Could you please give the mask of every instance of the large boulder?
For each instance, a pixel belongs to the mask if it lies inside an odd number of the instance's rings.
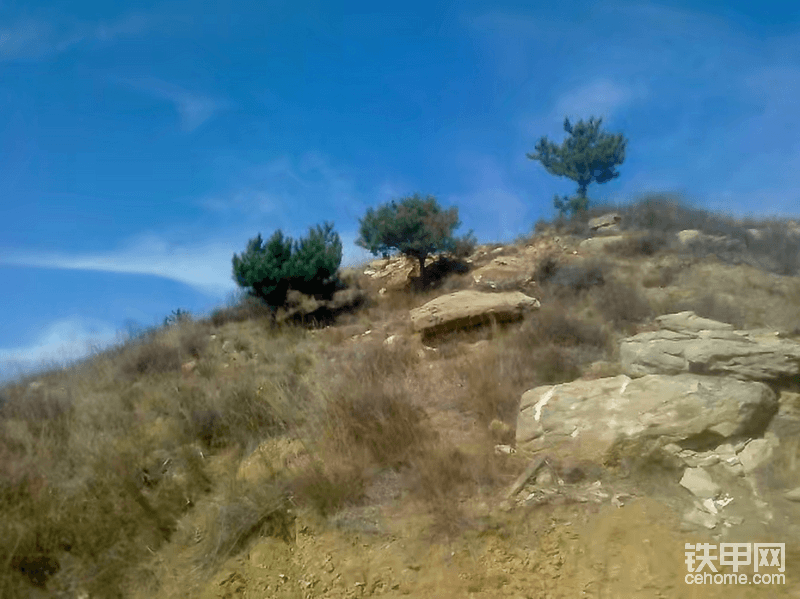
[[[522,318],[526,312],[540,307],[539,301],[520,292],[488,293],[471,290],[465,290],[441,296],[421,306],[410,311],[413,329],[425,335],[435,334],[461,328],[471,327],[489,322],[493,319],[498,322],[512,321]]]
[[[742,380],[752,380],[780,382],[797,378],[800,374],[800,343],[781,338],[776,333],[762,330],[745,330],[735,331],[731,325],[697,317],[691,311],[657,318],[663,330],[642,333],[623,340],[620,346],[620,358],[624,372],[630,376],[641,376],[649,374],[675,374],[683,372],[702,374],[729,375]]]
[[[545,449],[558,450],[558,455],[603,462],[613,461],[629,447],[662,447],[670,442],[691,450],[715,447],[726,440],[756,435],[765,429],[778,407],[778,401],[773,391],[763,383],[688,374],[675,376],[649,375],[636,379],[623,375],[589,381],[581,380],[553,386],[542,386],[528,391],[522,396],[516,431],[517,448],[521,450],[538,451]]]
[[[603,251],[608,247],[626,240],[630,238],[628,235],[612,235],[614,236],[602,237],[592,237],[581,241],[577,249],[582,252],[598,252]]]
[[[610,234],[619,232],[619,225],[623,219],[619,213],[608,213],[601,216],[593,218],[588,221],[588,226],[591,232],[595,234]]]
[[[687,248],[698,247],[702,247],[712,252],[742,252],[746,250],[746,245],[744,240],[730,237],[725,235],[711,235],[695,229],[688,229],[677,232],[676,237],[679,244]]]
[[[503,256],[494,259],[489,263],[473,271],[472,277],[476,286],[489,289],[508,290],[527,285],[532,282],[535,263],[528,254],[524,254],[513,256]]]
[[[412,279],[419,276],[419,261],[402,254],[383,259],[375,260],[369,263],[368,267],[364,270],[364,274],[376,281],[384,288],[388,290],[398,290],[407,288],[411,283]],[[433,255],[426,258],[426,267],[432,264],[436,259]]]
[[[565,252],[558,238],[541,238],[520,249],[515,253],[498,256],[475,268],[471,274],[475,287],[480,290],[507,291],[524,291],[527,286],[534,282],[534,275],[541,264],[546,260],[552,260]]]

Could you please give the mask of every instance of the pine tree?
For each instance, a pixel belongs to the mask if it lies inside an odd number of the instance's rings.
[[[370,208],[360,222],[360,237],[356,240],[356,244],[368,250],[374,255],[382,254],[386,256],[390,250],[398,250],[403,254],[418,260],[420,265],[420,280],[425,283],[425,261],[428,255],[440,252],[455,250],[459,244],[465,241],[454,239],[452,232],[460,225],[457,208],[442,210],[434,196],[429,195],[424,199],[417,193],[398,202],[392,201],[375,209]]]
[[[264,300],[269,306],[276,307],[283,305],[289,290],[293,289],[309,295],[323,295],[332,291],[337,279],[336,275],[342,258],[342,245],[338,233],[333,232],[332,222],[310,229],[308,236],[296,242],[284,236],[281,230],[276,231],[265,245],[260,233],[248,242],[247,249],[241,255],[233,254],[233,276],[238,286],[249,289],[250,294]]]
[[[585,212],[590,204],[586,194],[588,185],[593,182],[604,183],[618,177],[615,167],[624,163],[627,141],[622,134],[614,135],[598,132],[603,118],[596,120],[592,117],[587,124],[581,119],[573,127],[565,117],[564,128],[570,135],[560,147],[549,141],[546,136],[541,138],[535,149],[537,154],[526,154],[529,159],[540,161],[550,174],[568,177],[578,183],[578,196],[570,198],[555,196],[554,205],[561,215]]]

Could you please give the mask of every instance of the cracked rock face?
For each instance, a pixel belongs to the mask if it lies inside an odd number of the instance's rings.
[[[428,335],[489,322],[493,318],[499,321],[507,321],[522,318],[525,312],[536,309],[540,306],[539,301],[520,292],[488,293],[470,290],[465,290],[441,296],[417,308],[410,311],[412,325],[415,331]]]
[[[735,331],[731,325],[697,317],[691,311],[658,318],[662,331],[642,333],[621,341],[620,356],[624,372],[631,376],[642,376],[648,374],[674,374],[685,372],[713,375],[731,376],[742,380],[779,381],[800,376],[800,343],[780,338],[777,334],[759,330],[747,330]]]
[[[580,380],[559,385],[538,387],[523,394],[518,418],[516,438],[518,449],[535,451],[554,446],[574,457],[604,462],[614,459],[626,446],[678,444],[682,447],[714,447],[727,440],[758,434],[763,431],[777,410],[778,402],[774,392],[763,383],[688,374],[674,375],[648,375],[634,380],[624,375],[588,381]]]

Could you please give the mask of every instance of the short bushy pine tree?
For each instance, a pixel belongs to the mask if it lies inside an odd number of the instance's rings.
[[[541,138],[535,149],[537,154],[526,154],[529,159],[540,161],[549,173],[558,176],[566,176],[578,183],[578,196],[562,199],[556,194],[553,205],[559,212],[560,216],[585,212],[590,205],[586,192],[588,185],[593,182],[603,183],[618,177],[615,167],[624,163],[627,142],[622,135],[613,135],[598,132],[603,118],[596,120],[592,117],[587,124],[582,119],[573,127],[565,117],[564,128],[570,135],[560,147],[549,141],[546,136]]]
[[[420,265],[420,280],[425,283],[425,261],[428,255],[448,251],[453,251],[470,240],[471,232],[462,240],[453,238],[453,231],[460,225],[457,208],[453,207],[447,210],[442,210],[434,196],[429,195],[424,200],[418,193],[400,200],[381,205],[377,209],[370,208],[360,222],[360,236],[355,243],[376,255],[381,254],[385,256],[392,250],[396,250],[407,256],[417,259]]]
[[[334,232],[332,223],[326,223],[321,227],[311,228],[307,237],[296,242],[284,236],[281,230],[276,231],[265,245],[260,234],[248,242],[247,249],[241,255],[233,254],[233,278],[239,286],[248,289],[250,294],[263,300],[270,306],[279,307],[285,303],[287,293],[291,289],[310,295],[325,295],[333,291],[336,284],[336,275],[342,259],[342,245],[338,233]]]

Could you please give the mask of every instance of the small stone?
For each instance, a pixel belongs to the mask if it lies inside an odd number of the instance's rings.
[[[718,510],[715,504],[713,499],[705,499],[702,503],[703,508],[708,512],[712,514],[717,514]]]
[[[727,443],[725,444],[721,444],[713,451],[723,459],[729,456],[735,455],[735,451],[732,444]]]
[[[693,509],[684,514],[684,522],[696,525],[702,526],[708,529],[712,529],[716,527],[717,523],[717,519],[715,515],[709,513],[696,508]]]
[[[744,468],[745,473],[751,473],[772,456],[773,450],[773,444],[767,439],[753,439],[746,445],[738,455],[739,460]]]
[[[784,493],[784,497],[789,500],[796,502],[800,502],[800,487],[791,490]]]
[[[744,476],[745,472],[743,467],[741,463],[737,461],[733,462],[724,461],[720,463],[729,473],[735,476]]]
[[[687,468],[680,482],[681,486],[683,486],[696,496],[702,499],[712,499],[720,493],[720,487],[711,478],[707,471],[701,468]]]
[[[674,443],[669,443],[663,446],[663,450],[670,454],[675,455],[679,455],[683,451],[681,447]]]
[[[714,454],[710,454],[698,460],[697,461],[697,467],[709,467],[719,463],[720,457]]]

